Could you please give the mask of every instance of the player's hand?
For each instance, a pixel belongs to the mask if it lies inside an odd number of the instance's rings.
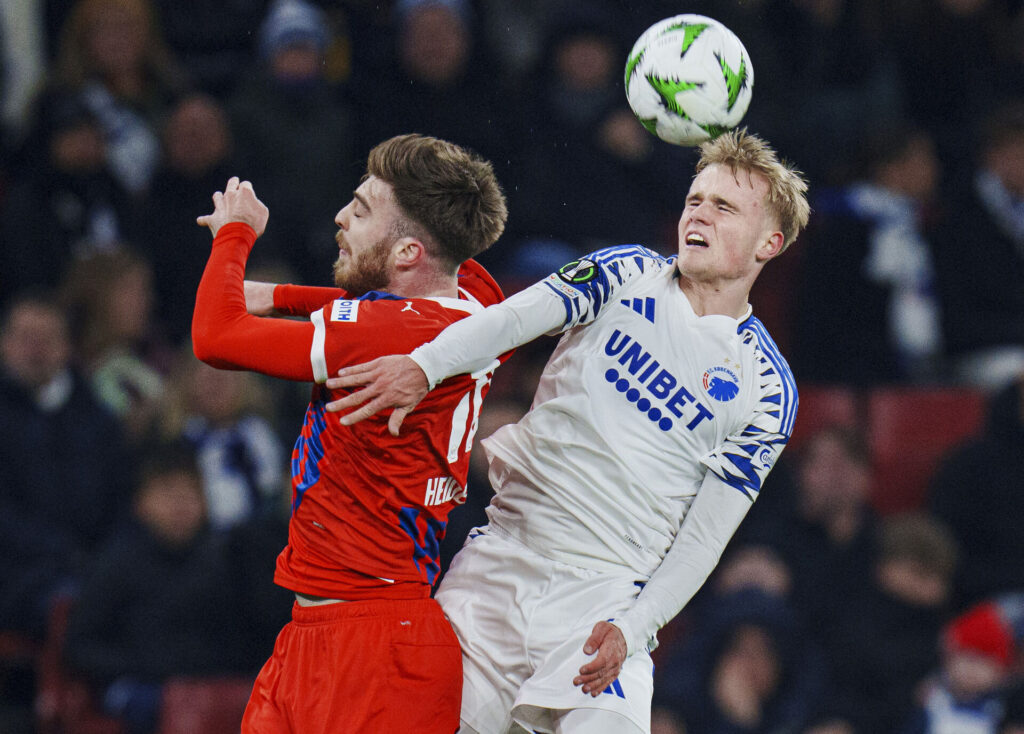
[[[582,687],[582,691],[595,697],[601,694],[618,676],[627,654],[627,645],[621,630],[611,622],[601,621],[594,626],[590,637],[586,640],[583,650],[586,655],[596,654],[594,659],[582,666],[579,675],[574,678],[573,685]]]
[[[269,210],[256,196],[250,181],[240,181],[238,177],[232,177],[227,183],[224,192],[216,191],[213,196],[214,211],[210,214],[197,217],[197,224],[208,227],[215,238],[222,225],[232,222],[239,222],[247,224],[253,228],[259,237],[265,230],[269,216]]]
[[[428,392],[428,380],[421,368],[408,355],[390,355],[339,370],[338,377],[327,379],[326,386],[330,389],[365,386],[347,396],[328,403],[325,410],[336,412],[362,405],[359,409],[340,417],[341,425],[351,425],[388,408],[395,408],[388,422],[389,432],[394,436],[398,436],[402,422]]]

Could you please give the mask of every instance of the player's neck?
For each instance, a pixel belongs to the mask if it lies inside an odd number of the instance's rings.
[[[387,287],[387,291],[399,296],[413,298],[445,297],[458,298],[458,288],[457,277],[453,274],[442,273],[435,270],[409,270],[395,272]]]
[[[698,316],[723,315],[736,319],[742,318],[748,311],[749,289],[745,285],[737,282],[723,284],[713,284],[698,282],[681,275],[678,279],[678,285],[690,303],[691,307]]]

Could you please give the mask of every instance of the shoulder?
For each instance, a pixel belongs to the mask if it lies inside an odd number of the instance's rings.
[[[653,269],[658,270],[671,265],[674,261],[675,257],[666,257],[645,246],[638,244],[623,244],[599,249],[588,254],[583,260],[588,260],[602,267],[607,267],[626,264],[631,265],[642,271]]]
[[[463,263],[458,272],[458,284],[460,296],[467,299],[474,300],[485,306],[501,302],[505,298],[502,290],[490,273],[477,261],[470,259]]]
[[[331,344],[345,343],[350,350],[355,346],[354,341],[369,349],[389,349],[393,351],[408,351],[431,339],[450,324],[483,309],[483,305],[476,301],[451,297],[423,298],[402,298],[389,294],[385,297],[354,299],[336,299],[311,316],[318,332],[322,329],[327,342]]]
[[[643,276],[660,273],[674,264],[674,258],[667,258],[641,245],[621,245],[599,249],[565,264],[549,277],[549,281],[559,281],[577,288],[586,288],[594,285],[606,287],[617,287]]]

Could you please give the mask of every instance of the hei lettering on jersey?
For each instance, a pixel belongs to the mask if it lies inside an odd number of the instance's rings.
[[[331,321],[336,322],[356,322],[358,319],[358,312],[360,301],[356,300],[338,299],[333,302],[331,309]]]
[[[451,501],[462,504],[466,501],[466,489],[460,485],[456,479],[450,476],[430,478],[427,482],[423,505],[428,506],[441,505]]]
[[[609,337],[604,348],[605,355],[613,357],[616,364],[605,371],[605,378],[624,399],[633,405],[663,431],[671,431],[679,420],[687,430],[692,431],[703,421],[714,419],[713,413],[692,394],[670,370],[662,366],[657,359],[634,338],[615,329]]]

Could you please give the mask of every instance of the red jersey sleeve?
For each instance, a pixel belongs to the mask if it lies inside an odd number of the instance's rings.
[[[229,223],[221,227],[213,243],[210,256],[198,287],[192,325],[193,350],[199,359],[213,366],[224,369],[245,369],[281,378],[300,381],[311,381],[313,376],[309,355],[315,329],[311,323],[258,317],[247,313],[244,294],[244,279],[245,263],[256,238],[255,230],[243,223]]]
[[[274,306],[275,310],[284,315],[307,317],[328,303],[336,299],[350,297],[347,292],[339,288],[312,286],[302,286],[290,284],[280,284],[275,287],[273,294]]]

